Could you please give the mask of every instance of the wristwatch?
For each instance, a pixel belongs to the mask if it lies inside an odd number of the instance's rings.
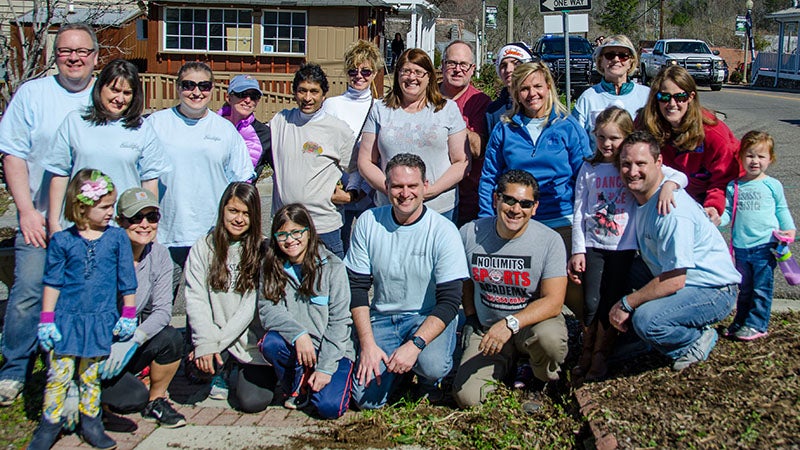
[[[420,350],[424,350],[427,344],[425,340],[419,336],[414,336],[411,340],[412,343]]]
[[[507,327],[512,331],[512,334],[517,334],[519,331],[519,323],[518,319],[514,316],[512,315],[508,315],[505,319]]]

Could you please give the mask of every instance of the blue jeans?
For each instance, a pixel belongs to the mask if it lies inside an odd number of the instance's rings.
[[[318,392],[312,393],[310,402],[317,410],[321,417],[328,419],[334,419],[342,416],[347,410],[350,400],[353,366],[353,362],[344,357],[339,360],[336,372],[332,374],[330,383]],[[285,393],[297,392],[303,373],[303,366],[298,363],[295,347],[282,338],[278,332],[270,331],[264,337],[261,344],[261,351],[267,361],[273,365],[277,377],[282,386]]]
[[[683,356],[701,335],[703,328],[724,319],[732,310],[738,290],[736,284],[715,288],[684,287],[674,294],[647,302],[637,308],[632,315],[632,324],[637,335],[644,341],[650,344],[658,351],[673,359]]]
[[[736,305],[737,309],[733,324],[740,326],[747,326],[766,333],[770,318],[773,295],[774,277],[774,272],[777,262],[771,250],[776,246],[773,242],[746,249],[734,247],[736,268],[742,275],[739,294]]]
[[[448,374],[453,364],[453,354],[455,350],[458,319],[454,318],[447,326],[440,335],[430,342],[420,354],[412,370],[420,378],[422,382],[433,383],[437,382]],[[374,338],[377,345],[390,357],[395,350],[411,338],[428,316],[412,313],[388,315],[371,315],[371,324]],[[396,374],[388,372],[385,365],[381,362],[381,382],[379,386],[374,379],[367,385],[360,385],[354,375],[352,397],[357,406],[361,409],[376,409],[384,406],[394,387],[395,381],[400,378]]]
[[[343,243],[341,235],[341,228],[327,233],[318,234],[319,239],[327,249],[333,253],[342,260],[344,257],[344,250]]]
[[[2,352],[6,362],[0,371],[0,379],[24,382],[31,373],[37,350],[37,327],[41,310],[43,287],[42,282],[46,258],[46,249],[26,244],[22,234],[18,231],[15,241],[15,258],[14,281],[9,296],[4,325]]]

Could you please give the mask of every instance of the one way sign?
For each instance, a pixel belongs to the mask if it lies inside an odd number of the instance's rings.
[[[586,10],[591,10],[591,0],[540,0],[540,13],[567,11]]]

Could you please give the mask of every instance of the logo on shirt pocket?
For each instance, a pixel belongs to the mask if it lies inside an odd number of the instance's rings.
[[[319,155],[323,153],[323,149],[321,145],[317,143],[310,141],[308,141],[303,144],[303,152],[306,153],[311,153]]]

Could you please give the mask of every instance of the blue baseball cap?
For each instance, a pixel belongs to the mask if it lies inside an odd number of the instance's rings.
[[[240,93],[244,92],[248,90],[255,90],[263,94],[260,88],[258,81],[249,75],[236,75],[231,81],[228,88],[228,93]]]

